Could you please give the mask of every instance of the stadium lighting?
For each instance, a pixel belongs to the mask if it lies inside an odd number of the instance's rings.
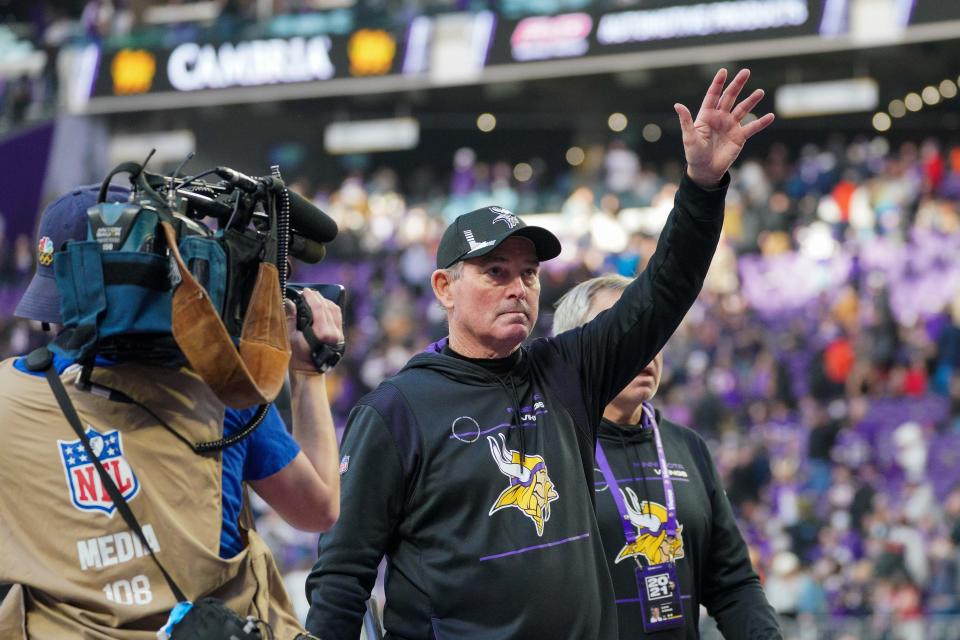
[[[904,100],[906,108],[910,110],[915,112],[920,110],[923,105],[923,101],[920,95],[914,92],[911,92],[906,96]]]
[[[515,165],[513,172],[514,178],[519,182],[525,182],[531,179],[533,175],[533,167],[528,163],[522,162]]]
[[[872,117],[872,126],[878,131],[883,132],[890,129],[892,122],[890,117],[887,113],[879,112]]]
[[[568,163],[572,166],[579,166],[585,161],[585,152],[580,146],[573,146],[566,151],[565,158]]]
[[[925,103],[929,105],[935,105],[941,101],[941,95],[937,88],[933,86],[927,86],[922,91],[922,98]]]
[[[626,116],[622,113],[618,112],[613,112],[608,118],[608,127],[615,132],[622,132],[627,126],[628,121]]]
[[[491,132],[496,126],[496,119],[494,115],[489,113],[483,113],[478,116],[476,123],[479,130],[485,133]]]
[[[416,148],[419,143],[420,128],[418,120],[410,117],[330,123],[324,131],[324,148],[328,154],[348,154],[403,150]]]
[[[903,117],[906,113],[906,107],[903,101],[898,99],[894,99],[889,103],[888,107],[888,111],[891,116],[895,118]]]
[[[778,117],[791,118],[828,115],[838,113],[869,112],[878,108],[879,98],[879,86],[873,78],[862,77],[833,81],[782,85],[776,89],[774,96],[775,111]]]
[[[939,91],[943,98],[951,98],[956,97],[958,90],[957,83],[950,79],[944,79],[939,85]]]
[[[652,143],[658,141],[662,135],[662,130],[657,124],[649,123],[643,127],[642,134],[645,141]]]

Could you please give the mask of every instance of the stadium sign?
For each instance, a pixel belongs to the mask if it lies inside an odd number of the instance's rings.
[[[802,26],[808,22],[809,16],[807,0],[735,0],[728,2],[705,3],[688,6],[675,6],[646,10],[633,10],[606,14],[601,17],[598,24],[596,38],[599,45],[612,45],[696,37],[705,37],[729,33],[740,33]]]
[[[597,58],[604,55],[651,51],[812,35],[821,31],[822,0],[645,0],[641,9],[529,17],[516,21],[501,21],[490,56],[489,65],[498,65],[556,59]]]
[[[593,18],[587,13],[570,13],[553,16],[536,16],[525,18],[519,21],[511,33],[510,40],[512,58],[517,61],[526,61],[581,56],[587,53],[589,46],[589,37],[593,27]]]
[[[343,34],[290,36],[221,43],[188,42],[171,49],[110,51],[82,50],[66,80],[71,111],[92,113],[250,102],[264,99],[257,87],[272,86],[271,99],[280,100],[410,90],[459,84],[517,81],[739,59],[744,54],[782,56],[861,47],[852,35],[856,21],[846,0],[825,4],[823,0],[644,0],[638,7],[583,11],[511,19],[489,11],[414,17],[404,32],[366,28]],[[896,0],[904,20],[931,22],[939,18],[942,25],[921,25],[945,30],[953,25],[956,2],[938,3],[934,0]],[[941,39],[945,36],[932,33],[927,39]]]
[[[217,89],[238,86],[250,86],[323,80],[334,77],[335,69],[330,57],[331,41],[328,36],[316,36],[308,39],[300,37],[284,39],[255,40],[233,44],[228,42],[216,47],[212,44],[184,43],[172,50],[167,61],[167,76],[173,88],[180,91],[192,91],[204,89]]]
[[[156,105],[182,104],[186,94],[204,95],[215,90],[236,90],[266,86],[304,86],[341,80],[366,79],[400,74],[401,44],[395,35],[385,30],[360,29],[350,34],[283,37],[217,43],[193,41],[182,43],[171,49],[124,49],[95,53],[84,68],[87,79],[79,83],[94,87],[88,96],[104,105],[136,104],[140,108],[154,108],[154,103],[145,103],[146,98],[163,94],[168,102]],[[81,100],[73,108],[81,111],[85,102]]]

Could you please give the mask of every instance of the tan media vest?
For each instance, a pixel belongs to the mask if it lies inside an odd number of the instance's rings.
[[[46,379],[16,371],[12,359],[0,363],[0,580],[17,585],[0,606],[0,638],[153,640],[176,601],[152,558],[106,496],[94,466],[84,462],[80,442],[59,408]],[[264,542],[254,531],[247,531],[247,548],[227,561],[218,556],[222,518],[220,454],[198,457],[138,406],[110,401],[74,388],[75,370],[69,369],[61,376],[85,428],[94,428],[94,451],[106,449],[109,455],[103,464],[115,479],[161,561],[188,598],[216,595],[242,616],[254,615],[270,622],[278,639],[291,639],[303,631],[296,620],[278,570]],[[147,406],[193,443],[221,437],[224,406],[194,373],[140,365],[125,364],[94,370],[93,381],[122,391]]]

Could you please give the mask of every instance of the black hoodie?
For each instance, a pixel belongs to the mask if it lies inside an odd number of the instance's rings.
[[[306,627],[324,640],[356,640],[381,557],[388,555],[384,623],[389,639],[611,639],[617,636],[616,605],[594,511],[593,456],[602,409],[661,349],[698,294],[719,237],[727,178],[720,189],[703,191],[685,177],[649,268],[629,286],[617,304],[586,325],[552,338],[535,340],[525,347],[512,371],[501,378],[480,366],[442,353],[442,345],[434,345],[360,401],[351,413],[341,447],[341,515],[335,527],[320,536],[318,560],[306,584],[311,606]]]
[[[606,481],[600,473],[596,473],[597,516],[616,595],[621,640],[648,638],[657,640],[673,638],[698,639],[699,608],[702,603],[715,619],[726,640],[769,640],[782,638],[775,612],[769,604],[749,560],[746,545],[738,528],[706,444],[700,436],[689,428],[664,420],[657,411],[659,429],[677,501],[677,520],[681,530],[682,546],[677,554],[676,565],[684,612],[684,627],[645,635],[635,569],[638,563],[646,565],[662,561],[656,550],[659,530],[637,527],[638,545],[630,547],[626,541],[620,517]],[[662,519],[666,516],[664,493],[652,431],[635,426],[621,426],[603,419],[599,429],[599,442],[621,489],[631,489],[638,498],[641,512]]]

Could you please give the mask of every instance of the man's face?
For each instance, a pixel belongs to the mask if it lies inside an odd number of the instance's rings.
[[[643,402],[649,401],[655,395],[661,379],[663,359],[662,353],[658,353],[655,357],[621,392],[610,404],[621,406],[629,412],[636,408]],[[601,312],[613,306],[621,297],[622,291],[607,289],[603,289],[594,296],[588,316],[591,320]]]
[[[465,261],[461,278],[449,281],[445,275],[435,271],[433,283],[436,295],[448,312],[450,335],[454,348],[459,346],[473,352],[463,354],[475,357],[506,357],[529,336],[538,317],[540,288],[539,277],[539,264],[533,244],[525,238],[511,237],[486,256]]]

